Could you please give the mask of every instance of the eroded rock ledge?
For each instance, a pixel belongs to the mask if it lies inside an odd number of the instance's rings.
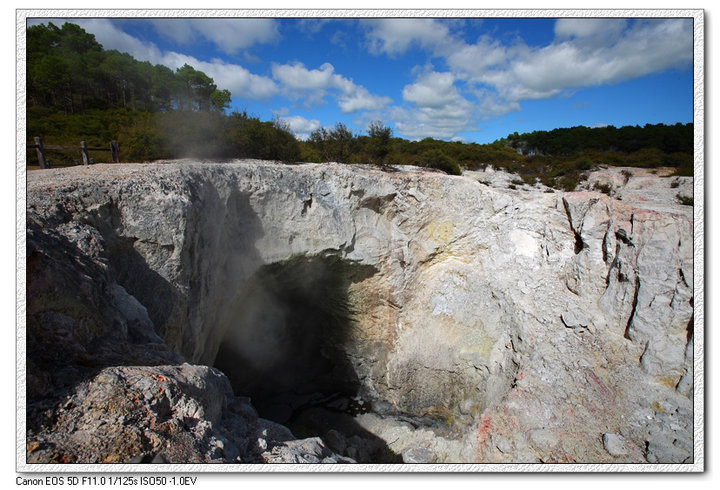
[[[163,164],[98,166],[29,172],[27,201],[27,462],[676,462],[692,462],[693,209],[670,200],[632,199],[632,180],[646,175],[624,176],[623,201],[592,191],[568,193],[502,189],[471,173],[458,178],[407,167],[391,173],[371,167],[330,164],[289,166],[253,161],[227,163],[168,162]],[[674,196],[671,179],[653,176],[657,196]]]

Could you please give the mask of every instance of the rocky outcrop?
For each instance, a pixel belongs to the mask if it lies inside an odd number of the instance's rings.
[[[27,337],[28,461],[126,461],[158,458],[167,461],[292,462],[680,462],[692,461],[693,272],[692,207],[623,191],[622,200],[591,190],[569,193],[492,186],[487,176],[468,172],[461,178],[410,168],[389,172],[371,167],[329,164],[291,166],[245,161],[221,164],[184,162],[102,166],[31,172],[28,177],[27,252]]]
[[[53,415],[53,431],[42,433],[28,444],[28,462],[143,463],[320,463],[355,462],[334,454],[318,439],[297,440],[287,428],[259,417],[247,398],[233,396],[228,379],[214,368],[185,364],[177,366],[130,367],[107,367],[91,379],[79,383],[61,407],[56,408]]]

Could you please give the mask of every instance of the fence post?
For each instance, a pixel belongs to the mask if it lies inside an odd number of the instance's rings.
[[[90,162],[87,147],[86,141],[81,141],[81,145],[80,143],[82,153],[83,163],[86,167]]]
[[[50,168],[48,161],[46,159],[42,142],[42,139],[39,137],[34,137],[34,141],[36,146],[37,155],[39,163],[41,169],[46,169]]]
[[[119,146],[117,141],[111,141],[110,144],[111,158],[114,163],[119,163]]]

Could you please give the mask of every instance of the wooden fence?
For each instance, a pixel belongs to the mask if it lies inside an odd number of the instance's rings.
[[[26,146],[28,149],[35,148],[37,152],[38,161],[41,169],[51,168],[45,154],[45,150],[80,150],[82,156],[83,164],[86,165],[93,163],[89,157],[89,151],[110,151],[112,161],[115,163],[119,163],[119,144],[115,141],[110,141],[110,148],[91,148],[87,146],[86,141],[81,141],[80,146],[44,145],[40,137],[34,137],[35,144]]]

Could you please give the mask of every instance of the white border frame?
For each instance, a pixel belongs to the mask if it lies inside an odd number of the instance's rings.
[[[625,472],[648,473],[663,472],[676,473],[705,471],[705,359],[704,244],[705,226],[704,159],[705,155],[704,80],[705,67],[704,48],[705,42],[704,11],[699,9],[601,9],[395,9],[391,10],[321,9],[169,9],[153,10],[131,9],[16,9],[16,93],[16,137],[16,241],[17,272],[16,281],[16,396],[17,405],[16,434],[16,471],[26,473],[173,473],[242,473],[249,472],[272,473],[347,473],[370,472],[405,473],[430,472],[434,473],[521,472],[544,473],[564,472],[579,473],[591,472],[602,473]],[[435,17],[439,18],[462,17],[494,18],[503,17],[641,17],[654,18],[677,17],[692,18],[694,23],[694,245],[694,418],[694,464],[490,464],[372,464],[338,465],[284,464],[279,465],[237,464],[132,465],[128,464],[26,464],[26,400],[24,395],[26,387],[25,367],[26,345],[26,163],[25,138],[26,20],[34,17],[50,18],[127,17],[232,17],[299,18],[334,17],[355,18],[406,17]]]

